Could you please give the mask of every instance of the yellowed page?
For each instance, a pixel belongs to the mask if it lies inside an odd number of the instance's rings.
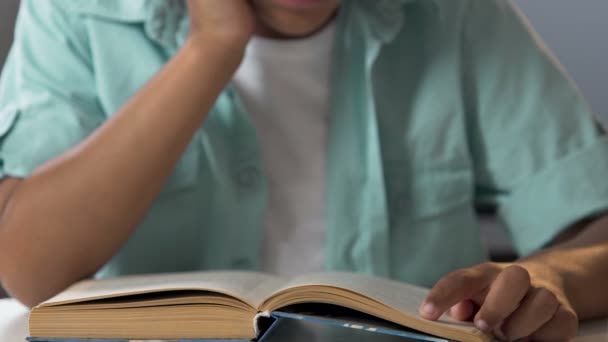
[[[257,308],[259,304],[271,293],[287,282],[279,277],[261,273],[247,272],[193,272],[191,273],[178,273],[154,275],[131,276],[111,279],[89,280],[77,283],[55,297],[43,303],[40,307],[54,306],[88,301],[92,300],[112,298],[139,294],[189,290],[200,291],[208,291],[223,294],[239,299],[253,308]]]
[[[332,298],[333,302],[343,306],[353,308],[393,322],[435,335],[463,341],[488,341],[489,337],[485,335],[474,327],[471,323],[459,322],[445,315],[437,322],[432,322],[419,317],[418,308],[428,293],[427,289],[392,280],[351,273],[317,273],[296,278],[271,295],[264,308],[270,310],[281,309],[271,302],[280,296],[289,300],[290,296],[299,297],[302,302],[313,303],[317,302],[326,303],[323,299]],[[337,292],[330,289],[335,288],[342,290]],[[332,295],[343,293],[337,297]]]
[[[402,312],[414,315],[418,315],[418,307],[428,293],[427,289],[403,283],[381,278],[351,273],[329,272],[321,273],[311,274],[295,278],[287,283],[280,289],[275,292],[281,292],[295,287],[310,286],[330,286],[340,288],[361,294]]]

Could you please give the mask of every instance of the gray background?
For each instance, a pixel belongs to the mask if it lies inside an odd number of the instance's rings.
[[[565,66],[575,80],[594,109],[606,123],[608,116],[608,0],[517,0],[517,2],[527,15],[543,38]]]
[[[608,39],[608,21],[605,17],[608,13],[608,0],[516,0],[538,31],[565,66],[577,83],[593,108],[605,122],[608,121]],[[16,11],[18,0],[0,0],[0,66],[11,42],[14,16]],[[495,221],[484,219],[484,238],[492,250],[498,253],[508,253],[509,246],[499,225]]]
[[[0,65],[2,65],[7,51],[11,42],[13,33],[14,17],[17,10],[18,4],[18,0],[0,0]]]

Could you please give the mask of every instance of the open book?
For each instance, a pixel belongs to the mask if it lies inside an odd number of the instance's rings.
[[[426,289],[394,281],[349,273],[323,273],[304,276],[288,280],[264,274],[249,272],[197,272],[191,273],[126,277],[113,279],[85,281],[76,284],[57,296],[33,309],[30,316],[30,336],[39,338],[90,339],[255,339],[263,333],[262,317],[270,317],[272,312],[278,311],[297,312],[297,308],[307,304],[319,304],[320,310],[330,311],[339,307],[351,309],[356,312],[435,336],[461,341],[490,341],[489,337],[470,324],[455,321],[446,316],[436,323],[418,317],[417,309],[427,293]]]

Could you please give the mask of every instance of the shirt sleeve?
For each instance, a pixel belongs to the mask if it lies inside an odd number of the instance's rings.
[[[26,177],[42,164],[69,149],[81,141],[100,125],[105,118],[97,100],[93,70],[83,36],[85,31],[77,16],[71,16],[60,7],[61,0],[48,0],[42,1],[22,0],[16,26],[15,39],[0,79],[0,179],[7,176]]]
[[[576,88],[563,69],[541,42],[517,8],[509,0],[472,0],[466,16],[463,50],[465,96],[470,144],[475,166],[477,200],[495,202],[519,253],[525,255],[546,245],[565,228],[584,218],[598,214],[608,208],[608,142],[602,129]]]

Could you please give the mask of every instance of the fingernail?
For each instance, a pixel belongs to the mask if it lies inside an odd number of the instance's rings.
[[[429,316],[434,316],[436,315],[438,310],[437,309],[432,303],[427,303],[423,305],[421,309],[421,312]]]
[[[484,332],[488,332],[489,330],[489,325],[483,320],[477,320],[475,323],[476,327],[480,330]]]

